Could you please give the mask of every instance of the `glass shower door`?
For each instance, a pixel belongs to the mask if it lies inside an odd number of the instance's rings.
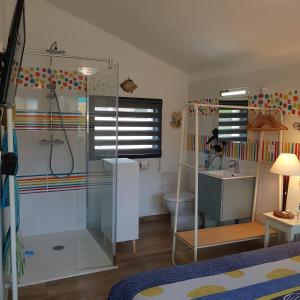
[[[88,89],[87,122],[87,224],[87,228],[107,257],[112,265],[115,261],[115,251],[116,211],[117,168],[117,138],[118,88],[118,65],[112,65],[106,64],[95,74],[88,77],[87,82]]]

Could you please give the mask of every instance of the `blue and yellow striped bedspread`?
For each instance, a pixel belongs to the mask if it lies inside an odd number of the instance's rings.
[[[122,281],[113,287],[108,300],[176,300],[197,299],[214,300],[241,299],[246,300],[255,299],[268,300],[272,299],[293,300],[300,299],[300,241],[295,243],[277,246],[228,256],[220,258],[192,264],[166,268],[138,274]]]

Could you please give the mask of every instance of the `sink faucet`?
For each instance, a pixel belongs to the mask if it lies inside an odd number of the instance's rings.
[[[227,167],[231,168],[235,168],[235,172],[238,173],[240,172],[239,163],[239,161],[237,160],[232,160],[228,161],[233,163]]]

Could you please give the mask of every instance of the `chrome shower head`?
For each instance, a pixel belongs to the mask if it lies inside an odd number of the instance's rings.
[[[54,41],[50,46],[50,48],[45,50],[47,51],[45,52],[47,52],[52,55],[62,55],[66,53],[67,52],[62,49],[58,49],[57,42],[58,41]]]

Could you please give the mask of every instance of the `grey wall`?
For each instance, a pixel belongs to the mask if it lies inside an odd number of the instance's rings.
[[[0,0],[0,48],[4,46],[4,42],[5,28],[5,13],[4,0]]]

